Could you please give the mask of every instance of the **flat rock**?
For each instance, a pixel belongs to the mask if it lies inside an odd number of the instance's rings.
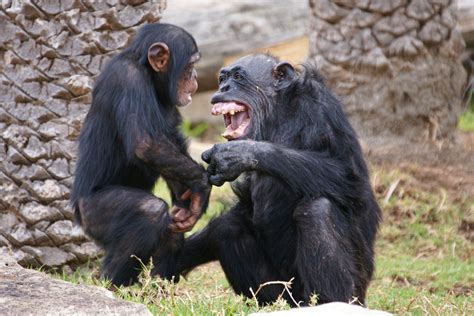
[[[353,305],[345,303],[339,302],[335,302],[312,307],[297,308],[283,311],[272,312],[266,313],[255,313],[250,315],[254,316],[261,315],[282,316],[301,316],[305,315],[330,316],[343,316],[347,315],[356,316],[388,316],[393,314],[389,314],[391,313],[375,310],[367,309],[357,305]]]
[[[0,315],[123,315],[152,315],[144,305],[125,301],[114,298],[110,291],[98,287],[72,284],[64,281],[54,279],[43,273],[37,271],[21,268],[12,257],[0,255]]]

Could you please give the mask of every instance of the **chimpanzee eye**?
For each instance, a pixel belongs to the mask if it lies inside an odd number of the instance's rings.
[[[233,75],[233,78],[236,80],[240,80],[242,77],[240,73],[239,72],[235,72]]]
[[[218,84],[220,84],[226,79],[225,74],[224,76],[223,74],[219,76],[218,80]]]
[[[188,66],[185,70],[185,75],[187,79],[188,77],[188,79],[192,77],[194,68],[194,66]]]

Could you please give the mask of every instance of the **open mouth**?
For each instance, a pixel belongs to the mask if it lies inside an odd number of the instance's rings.
[[[237,102],[218,102],[213,105],[211,112],[211,114],[216,116],[223,115],[226,128],[222,136],[228,140],[232,140],[237,139],[245,135],[250,124],[250,114],[249,107],[243,103]]]

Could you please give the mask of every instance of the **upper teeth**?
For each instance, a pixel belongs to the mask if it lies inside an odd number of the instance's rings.
[[[211,111],[212,115],[222,115],[226,114],[235,115],[235,113],[244,112],[242,111],[247,111],[247,107],[243,105],[235,103],[236,102],[221,102],[214,104],[214,105]]]

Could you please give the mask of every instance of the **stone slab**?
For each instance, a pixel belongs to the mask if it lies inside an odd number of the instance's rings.
[[[92,286],[74,284],[52,278],[44,273],[24,268],[18,265],[14,259],[8,256],[0,256],[0,315],[145,315],[152,315],[144,305],[125,301],[115,298],[111,292],[103,288]]]

